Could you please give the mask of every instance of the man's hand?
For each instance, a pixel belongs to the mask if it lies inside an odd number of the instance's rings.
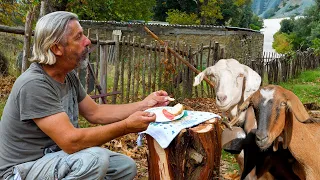
[[[137,111],[131,115],[126,119],[124,121],[126,124],[126,134],[129,133],[135,133],[140,132],[146,130],[149,124],[150,123],[155,121],[156,117],[154,113],[150,112]]]
[[[167,92],[162,90],[151,93],[149,96],[148,96],[142,101],[145,106],[144,110],[150,108],[154,107],[165,106],[169,104],[169,97]]]

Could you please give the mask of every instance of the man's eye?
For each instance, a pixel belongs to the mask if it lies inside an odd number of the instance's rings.
[[[76,36],[76,40],[80,39],[82,35],[80,34],[79,34]]]

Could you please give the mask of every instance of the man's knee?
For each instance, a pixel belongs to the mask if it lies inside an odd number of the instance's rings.
[[[133,159],[129,158],[127,159],[129,159],[127,162],[128,169],[127,167],[128,171],[127,169],[128,174],[130,174],[129,176],[131,175],[132,178],[134,178],[137,173],[137,168],[136,163]]]
[[[86,154],[88,155],[86,156],[92,156],[92,158],[96,158],[96,159],[98,162],[97,166],[105,166],[107,169],[109,165],[109,161],[110,155],[106,149],[105,148],[97,147],[90,147],[92,148],[88,148],[81,151],[82,152]]]
[[[82,150],[77,153],[79,155],[77,155],[70,159],[76,158],[74,163],[77,163],[81,161],[81,165],[79,166],[75,166],[76,170],[81,172],[86,173],[85,171],[89,171],[96,174],[100,174],[101,177],[103,177],[106,173],[108,169],[109,165],[109,155],[105,148],[95,147],[91,147],[93,148],[89,148]],[[81,167],[81,170],[78,168]]]
[[[137,173],[137,169],[135,161],[131,158],[127,156],[118,153],[114,153],[111,157],[110,161],[110,165],[108,170],[107,175],[105,179],[109,180],[110,179],[132,180],[136,175]]]

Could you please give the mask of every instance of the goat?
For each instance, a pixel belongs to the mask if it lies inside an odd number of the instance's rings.
[[[223,112],[230,111],[230,119],[234,118],[238,112],[238,105],[240,105],[253,93],[259,89],[261,83],[261,79],[260,75],[249,67],[240,63],[234,59],[221,59],[213,66],[207,68],[196,76],[194,82],[193,86],[199,85],[203,79],[205,75],[212,80],[215,84],[216,102],[218,108]],[[245,118],[246,112],[242,112],[239,118],[239,126],[243,125]],[[254,124],[247,125],[251,127],[245,127],[245,131],[248,132],[253,128]]]
[[[258,147],[263,151],[265,151],[272,146],[278,146],[278,139],[283,139],[283,149],[291,153],[294,160],[292,167],[294,173],[301,179],[305,179],[309,180],[320,179],[320,158],[318,155],[320,152],[320,125],[316,119],[312,119],[299,99],[294,93],[280,86],[270,85],[260,89],[251,95],[239,108],[239,112],[244,111],[249,107],[253,107],[257,122],[257,129],[255,135],[255,141]]]
[[[193,86],[198,85],[203,79],[205,75],[212,80],[215,84],[216,102],[218,108],[224,113],[229,111],[229,118],[232,119],[237,115],[238,111],[238,106],[242,104],[252,93],[259,89],[261,82],[261,76],[249,67],[240,63],[234,59],[221,59],[213,66],[207,68],[196,76],[194,82]],[[242,170],[244,165],[243,152],[241,154],[242,147],[238,145],[240,145],[242,141],[250,130],[256,127],[254,116],[251,114],[254,114],[253,110],[249,108],[248,112],[242,112],[240,116],[240,122],[238,126],[244,127],[245,132],[243,132],[242,128],[236,128],[232,131],[228,131],[228,129],[225,129],[222,134],[222,140],[223,148],[227,151],[235,154],[239,154],[239,156],[236,156],[237,162]]]

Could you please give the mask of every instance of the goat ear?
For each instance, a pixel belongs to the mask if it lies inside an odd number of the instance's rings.
[[[308,113],[302,103],[299,99],[295,94],[288,90],[285,91],[285,96],[286,96],[288,100],[287,104],[290,110],[295,117],[298,121],[303,122],[307,121],[311,118],[310,117]]]
[[[197,75],[194,80],[193,86],[195,86],[199,85],[204,78],[205,76],[209,76],[212,75],[215,70],[214,71],[214,66],[210,66],[212,67],[209,67],[204,70]]]
[[[245,81],[244,95],[244,99],[246,99],[252,94],[260,88],[261,83],[261,79],[260,75],[249,67],[245,65],[243,65],[245,79],[246,83]]]
[[[281,135],[283,139],[283,149],[287,149],[291,141],[293,125],[293,118],[294,114],[288,111],[286,113],[286,118],[284,130],[281,134],[283,135]]]
[[[196,86],[200,84],[203,79],[205,75],[204,71],[200,73],[195,77],[194,81],[193,86]]]

